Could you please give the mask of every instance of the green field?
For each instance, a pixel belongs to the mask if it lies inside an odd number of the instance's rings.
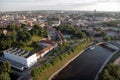
[[[37,46],[36,47],[31,43],[34,42],[39,43],[37,42],[43,38],[38,36],[33,36],[31,41],[29,41],[27,42],[27,46],[23,47],[23,49],[29,51],[33,52],[41,50],[41,47]]]

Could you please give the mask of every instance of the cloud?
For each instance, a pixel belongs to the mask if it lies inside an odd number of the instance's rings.
[[[120,0],[0,0],[0,10],[28,10],[33,9],[31,10],[38,9],[57,9],[55,10],[60,9],[67,9],[65,10],[70,9],[77,9],[75,8],[80,9],[85,9],[89,10],[94,9],[98,9],[96,8],[100,9],[100,7],[103,7],[102,4],[107,5],[106,8],[109,8],[109,6],[115,5],[111,3],[113,3],[118,4],[116,5],[120,4]],[[116,6],[113,7],[116,9]],[[104,8],[101,9],[104,10]]]
[[[30,2],[35,0],[1,0],[0,2]]]
[[[105,3],[114,2],[120,2],[120,0],[98,0],[97,2]]]

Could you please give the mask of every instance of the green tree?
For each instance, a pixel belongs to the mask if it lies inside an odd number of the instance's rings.
[[[24,32],[19,32],[18,35],[18,40],[20,41],[21,40],[25,42],[29,41],[29,39],[30,41],[32,37],[31,34],[27,31],[22,31]]]
[[[108,64],[100,75],[99,80],[120,80],[120,66],[117,65],[112,63],[110,64]]]
[[[106,33],[102,31],[101,34],[102,37],[105,37],[106,35]]]
[[[10,73],[11,69],[10,63],[7,61],[3,62],[3,63],[0,67],[1,72],[5,72]]]
[[[3,45],[0,45],[0,50],[4,50],[6,47],[6,42],[3,40],[1,40],[0,43],[1,44]]]
[[[112,39],[108,36],[105,36],[104,39],[106,41],[110,41]]]
[[[103,73],[103,80],[115,80],[115,78],[113,79],[114,78],[110,75],[108,70],[106,68]]]
[[[7,61],[3,62],[3,63],[0,67],[0,80],[10,80],[10,75],[9,74],[11,70],[11,67],[9,62]]]
[[[74,26],[73,26],[66,24],[61,26],[60,26],[55,29],[62,31],[62,33],[72,34],[73,35],[79,38],[85,38],[86,36],[86,34]]]
[[[21,47],[25,47],[26,45],[26,43],[21,40],[18,42],[18,46]]]
[[[81,38],[85,38],[86,36],[86,35],[83,31],[81,34]]]
[[[0,80],[11,80],[10,77],[10,75],[6,72],[1,72],[0,76]]]

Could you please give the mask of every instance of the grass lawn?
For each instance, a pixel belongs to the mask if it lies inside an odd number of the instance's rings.
[[[44,39],[41,37],[37,36],[33,36],[32,39],[32,41],[38,42],[40,39]]]
[[[27,46],[23,48],[24,50],[31,51],[35,49],[35,48],[31,46]]]
[[[23,49],[29,51],[34,52],[38,51],[42,49],[41,47],[34,47],[32,44],[32,42],[37,42],[42,39],[44,38],[37,36],[33,36],[31,41],[29,41],[27,42],[27,46],[23,47]]]
[[[31,41],[28,41],[27,44],[28,45],[30,46],[32,43],[33,42],[37,42],[42,39],[44,38],[37,36],[34,35],[34,37],[33,35]]]

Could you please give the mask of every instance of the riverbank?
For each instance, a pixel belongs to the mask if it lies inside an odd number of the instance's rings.
[[[79,80],[94,80],[95,77],[97,73],[97,71],[98,73],[104,63],[109,57],[111,55],[112,55],[115,50],[111,50],[111,48],[107,48],[101,45],[95,45],[95,49],[91,50],[92,49],[88,49],[73,61],[62,70],[51,80],[74,80],[72,79]],[[89,66],[91,67],[88,67]]]
[[[72,48],[73,49],[69,50],[61,55],[52,60],[51,62],[47,64],[42,67],[40,67],[36,69],[35,68],[32,72],[32,75],[34,80],[49,80],[47,79],[51,80],[54,75],[55,75],[62,69],[72,61],[79,55],[84,51],[84,48],[85,50],[88,46],[89,44],[90,46],[91,41],[92,40],[89,39],[85,40]]]
[[[109,43],[106,44],[112,45],[112,47],[110,47],[110,46],[103,44],[105,47],[112,50],[112,49],[116,51],[113,52],[113,54],[110,55],[106,60],[103,65],[101,66],[100,70],[97,72],[96,77],[94,78],[94,80],[98,80],[99,76],[100,73],[102,73],[102,72],[107,63],[110,61],[111,58],[112,58],[114,55],[119,52],[119,48],[116,47],[116,46],[113,45]],[[116,48],[114,48],[115,46]],[[114,46],[114,47],[113,46]]]
[[[63,64],[63,67],[62,67],[53,74],[48,80],[52,80],[52,77],[53,79],[55,75],[56,75],[63,69],[70,63],[75,59],[86,50],[82,50],[82,51],[70,60],[68,61],[67,62],[64,66]]]

